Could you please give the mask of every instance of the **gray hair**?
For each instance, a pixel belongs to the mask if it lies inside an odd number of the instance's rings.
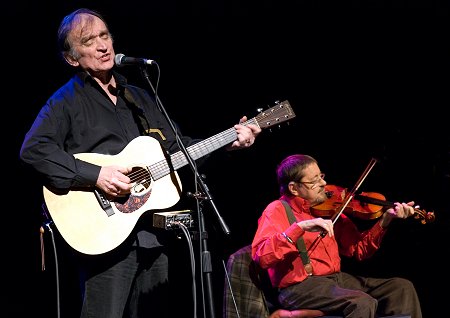
[[[108,26],[105,20],[101,14],[96,11],[90,9],[84,8],[80,8],[65,16],[61,22],[57,34],[57,45],[62,58],[67,54],[71,54],[74,58],[78,58],[77,53],[73,48],[68,38],[69,34],[80,21],[80,15],[84,14],[93,16],[87,21],[92,22],[94,17],[96,17],[103,21],[108,29]]]

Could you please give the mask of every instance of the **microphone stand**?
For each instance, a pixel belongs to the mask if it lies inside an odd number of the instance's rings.
[[[198,200],[207,200],[212,207],[216,215],[225,234],[230,234],[229,229],[214,203],[208,188],[204,180],[198,172],[193,159],[189,154],[180,137],[175,126],[164,107],[158,96],[154,87],[149,77],[146,66],[139,66],[142,73],[142,75],[147,81],[155,96],[157,105],[166,118],[176,138],[178,144],[194,174],[196,181],[199,185],[204,195],[202,195],[197,192],[194,194],[190,194],[190,196],[195,198]],[[201,256],[202,271],[206,279],[206,284],[210,317],[215,318],[215,312],[213,299],[212,278],[212,270],[211,257],[207,247],[207,234],[205,228],[205,224],[200,202],[198,203],[199,231],[199,238],[201,241]],[[203,299],[203,305],[205,305],[205,299]],[[154,61],[153,63],[157,65]]]

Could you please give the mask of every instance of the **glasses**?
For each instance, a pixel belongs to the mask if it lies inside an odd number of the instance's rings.
[[[318,186],[321,181],[324,181],[325,175],[325,173],[321,173],[315,181],[305,182],[298,181],[300,182],[297,182],[306,185],[304,184],[309,184],[313,185],[309,188],[309,190],[313,190],[314,189]]]

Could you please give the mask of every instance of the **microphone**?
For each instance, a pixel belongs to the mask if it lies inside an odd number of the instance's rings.
[[[133,65],[150,65],[156,63],[154,60],[146,59],[144,58],[140,58],[128,57],[123,54],[120,53],[115,55],[115,59],[114,59],[116,66]]]

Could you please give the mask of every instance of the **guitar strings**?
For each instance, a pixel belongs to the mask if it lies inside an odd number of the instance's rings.
[[[188,152],[195,160],[219,148],[224,144],[224,140],[232,142],[235,139],[236,133],[233,127],[222,133],[211,137],[187,148]],[[167,161],[164,159],[148,166],[140,167],[127,175],[134,182],[140,182],[143,180],[148,181],[149,177],[154,180],[156,180],[168,174],[171,170]],[[171,156],[171,160],[174,170],[186,164],[187,160],[182,151],[178,151]],[[253,122],[253,119],[241,124],[247,124]],[[214,146],[203,145],[206,142]]]
[[[189,155],[195,160],[219,148],[236,140],[236,132],[234,127],[215,135],[187,148]],[[172,171],[169,166],[169,162],[165,159],[150,165],[145,165],[134,171],[133,171],[128,175],[133,182],[137,182],[157,180],[163,177]],[[170,156],[173,169],[174,171],[188,163],[183,151],[179,151]],[[264,112],[251,119],[241,123],[243,125],[254,124],[258,125],[257,118],[261,121],[263,118],[269,116],[266,114],[271,114],[273,120],[273,115],[285,107],[281,104],[279,108],[272,108],[270,112]],[[266,124],[271,121],[267,119]]]

